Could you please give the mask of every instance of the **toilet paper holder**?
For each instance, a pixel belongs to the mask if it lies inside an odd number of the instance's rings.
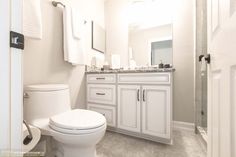
[[[23,122],[25,125],[29,134],[30,135],[28,135],[24,138],[23,143],[24,145],[28,145],[33,139],[32,132],[29,126],[24,119]]]

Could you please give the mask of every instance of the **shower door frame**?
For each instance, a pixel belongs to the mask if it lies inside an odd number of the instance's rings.
[[[19,152],[22,151],[22,135],[23,99],[23,93],[22,65],[22,50],[10,47],[10,31],[22,33],[22,28],[23,4],[23,0],[4,0],[0,2],[0,18],[1,22],[0,31],[0,40],[1,44],[0,57],[0,115],[0,124],[1,128],[0,133],[0,152],[3,151]]]

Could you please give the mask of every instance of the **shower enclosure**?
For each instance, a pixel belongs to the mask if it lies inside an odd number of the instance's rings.
[[[207,70],[203,71],[202,72],[201,66],[202,66],[200,61],[199,63],[199,56],[202,55],[206,55],[207,53],[207,2],[204,0],[197,0],[196,3],[197,6],[196,11],[196,52],[195,79],[195,120],[196,132],[197,132],[201,134],[204,140],[206,140],[207,136]]]

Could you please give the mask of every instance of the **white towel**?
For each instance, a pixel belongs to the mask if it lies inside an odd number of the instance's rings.
[[[34,38],[38,39],[42,39],[42,22],[41,7],[41,3],[40,5],[41,0],[24,0],[23,3],[23,32],[26,37]]]
[[[75,38],[82,40],[84,36],[85,28],[85,17],[84,19],[81,13],[79,13],[78,9],[72,8],[72,20],[73,34]]]
[[[85,65],[85,59],[84,48],[84,44],[82,39],[78,39],[74,37],[72,27],[72,11],[71,7],[67,6],[64,9],[63,14],[64,32],[64,60],[72,64],[73,65]]]

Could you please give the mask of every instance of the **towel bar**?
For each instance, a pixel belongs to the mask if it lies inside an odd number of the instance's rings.
[[[55,1],[52,1],[52,5],[55,7],[57,7],[58,4],[64,7],[65,9],[65,5],[63,3]],[[84,24],[87,24],[87,21],[85,19]]]
[[[63,6],[64,7],[66,6],[64,4],[60,2],[52,1],[52,5],[55,7],[57,7],[58,4]]]

